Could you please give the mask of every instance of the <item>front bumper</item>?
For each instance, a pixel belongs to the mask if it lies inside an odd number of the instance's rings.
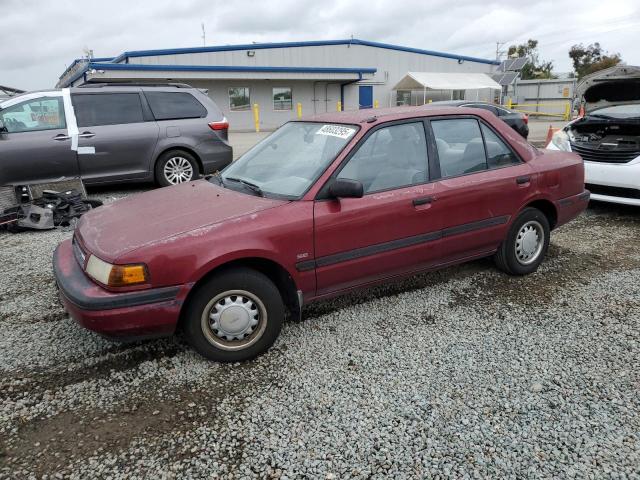
[[[65,309],[73,319],[83,327],[106,336],[123,340],[167,336],[174,333],[179,318],[181,306],[189,289],[185,286],[168,287],[123,293],[115,293],[107,291],[93,282],[87,277],[74,257],[71,240],[66,240],[57,247],[53,257],[53,269],[61,301]]]

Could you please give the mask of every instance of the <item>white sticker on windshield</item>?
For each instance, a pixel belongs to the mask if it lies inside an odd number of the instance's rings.
[[[318,135],[325,135],[338,137],[342,139],[347,139],[351,137],[355,133],[356,129],[355,128],[337,125],[324,125],[315,133]]]

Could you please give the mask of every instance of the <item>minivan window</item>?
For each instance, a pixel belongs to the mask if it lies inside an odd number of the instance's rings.
[[[190,93],[180,92],[152,92],[148,91],[144,92],[153,114],[156,120],[169,120],[195,118],[202,118],[207,115],[207,111],[203,105]]]
[[[144,121],[141,101],[138,93],[105,93],[103,94],[73,94],[72,98],[78,126],[83,127],[137,123]]]
[[[13,105],[0,111],[0,118],[3,122],[8,133],[15,133],[35,131],[40,131],[66,128],[66,124],[62,97],[41,97]]]

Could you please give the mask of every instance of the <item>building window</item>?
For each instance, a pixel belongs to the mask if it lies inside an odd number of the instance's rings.
[[[287,87],[274,87],[272,91],[273,97],[273,109],[276,111],[287,111],[292,110],[292,89]]]
[[[465,90],[453,90],[452,93],[452,100],[464,100],[465,98]]]
[[[398,106],[411,105],[411,91],[409,90],[398,90],[397,93],[397,101],[396,103]]]
[[[250,91],[249,87],[233,87],[229,89],[229,102],[231,111],[247,111],[251,109],[250,95]]]

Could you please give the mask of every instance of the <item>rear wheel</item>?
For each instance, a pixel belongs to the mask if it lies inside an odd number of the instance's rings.
[[[260,272],[246,268],[238,268],[217,274],[197,289],[186,307],[184,329],[186,338],[197,352],[209,359],[222,362],[234,362],[252,359],[269,349],[279,335],[285,315],[285,308],[279,291],[272,281]]]
[[[174,151],[165,152],[156,162],[155,175],[156,180],[159,185],[164,186],[174,185],[190,181],[197,178],[199,173],[197,162],[193,156],[187,152],[174,150]]]
[[[501,270],[513,275],[524,275],[534,272],[543,260],[549,245],[550,235],[550,226],[547,218],[542,212],[535,208],[528,207],[521,212],[513,222],[505,239],[494,256],[495,263]]]

